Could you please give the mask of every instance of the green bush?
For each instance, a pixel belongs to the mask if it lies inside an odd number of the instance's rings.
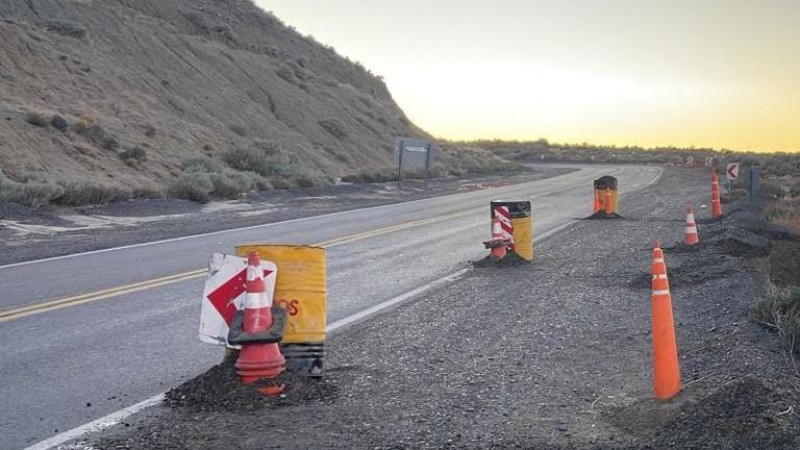
[[[141,164],[147,160],[147,155],[146,150],[138,146],[136,146],[125,150],[118,154],[120,158],[127,163],[130,160],[135,161],[135,165]]]
[[[235,199],[255,188],[259,183],[261,177],[257,174],[253,172],[241,172],[227,167],[222,173],[218,173],[210,174],[210,179],[213,185],[212,195],[221,198]]]
[[[264,152],[258,149],[254,148],[237,147],[229,150],[222,154],[222,160],[229,166],[234,169],[244,171],[253,171],[262,175],[266,175],[270,174],[269,161]]]
[[[0,173],[0,203],[14,203],[37,208],[48,205],[55,199],[61,196],[64,192],[62,187],[54,184],[29,181],[25,183],[22,183],[10,180]]]
[[[340,140],[342,140],[346,138],[348,134],[347,128],[339,119],[335,118],[321,120],[317,123],[330,134]]]
[[[168,187],[168,195],[173,198],[185,199],[201,203],[206,203],[210,201],[210,195],[214,188],[214,184],[211,179],[210,174],[201,172],[184,172]]]
[[[204,157],[197,158],[193,158],[182,161],[181,167],[184,172],[222,173],[224,167],[223,163],[215,159]]]
[[[127,200],[133,198],[133,191],[118,185],[110,185],[87,181],[61,182],[60,184],[63,189],[63,194],[54,200],[54,203],[67,206],[77,206],[95,204],[105,204],[114,202]]]

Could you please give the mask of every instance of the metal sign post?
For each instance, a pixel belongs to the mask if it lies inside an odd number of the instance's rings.
[[[435,148],[429,141],[422,139],[406,137],[396,137],[395,156],[397,167],[397,180],[398,192],[402,191],[402,172],[404,168],[409,169],[420,169],[424,170],[425,189],[428,190],[428,174],[430,167],[433,163]]]

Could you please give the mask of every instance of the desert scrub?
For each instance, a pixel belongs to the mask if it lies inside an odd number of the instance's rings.
[[[118,155],[128,166],[133,167],[138,167],[139,165],[147,160],[147,155],[146,150],[138,146],[136,146],[125,150]]]
[[[50,122],[45,115],[37,112],[28,112],[25,117],[25,121],[30,124],[39,127],[44,128],[48,127]]]
[[[789,351],[800,354],[800,287],[796,286],[784,288],[769,284],[766,297],[760,301],[751,309],[750,316],[753,321],[778,333],[782,341]]]
[[[80,39],[85,37],[87,33],[87,28],[82,24],[78,22],[63,20],[50,20],[47,25],[47,30],[62,35]]]
[[[208,203],[210,200],[210,195],[214,188],[214,185],[211,179],[210,174],[202,172],[184,172],[168,187],[168,196],[172,198],[186,199],[200,203]]]
[[[127,200],[134,198],[134,192],[130,189],[119,185],[111,184],[105,184],[89,181],[60,182],[59,184],[63,189],[63,194],[54,200],[53,203],[66,206],[74,206],[104,204]]]
[[[63,132],[67,130],[68,126],[67,120],[60,115],[56,114],[51,117],[50,124],[51,126],[59,131]]]
[[[342,140],[346,138],[348,134],[347,128],[339,119],[335,118],[325,119],[318,122],[320,126],[324,129],[330,134],[340,140]]]
[[[225,167],[221,161],[206,157],[201,157],[197,158],[193,158],[182,161],[181,167],[184,172],[195,172],[216,173],[220,173]]]
[[[8,179],[0,171],[0,204],[5,203],[13,203],[38,208],[48,205],[55,199],[63,195],[64,191],[62,187],[54,184],[31,181],[25,182],[18,182]]]
[[[767,220],[785,227],[796,236],[800,236],[800,198],[786,199],[770,203],[767,207],[765,212]]]

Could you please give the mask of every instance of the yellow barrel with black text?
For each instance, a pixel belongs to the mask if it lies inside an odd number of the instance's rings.
[[[493,220],[496,214],[495,210],[497,206],[505,206],[508,208],[512,227],[512,234],[514,241],[514,252],[527,261],[533,261],[533,255],[532,225],[531,210],[531,205],[530,201],[493,201],[490,203],[491,217]]]
[[[286,309],[288,318],[280,348],[286,360],[286,366],[289,371],[306,376],[322,376],[324,370],[326,327],[326,282],[325,249],[320,247],[293,245],[254,244],[236,247],[236,256],[245,257],[251,251],[255,250],[262,259],[274,262],[278,268],[273,305]]]
[[[605,211],[606,191],[609,190],[611,195],[611,209],[612,213],[618,213],[617,195],[618,189],[618,182],[616,178],[611,176],[604,176],[595,180],[594,181],[594,188],[597,195],[599,195],[600,211]]]

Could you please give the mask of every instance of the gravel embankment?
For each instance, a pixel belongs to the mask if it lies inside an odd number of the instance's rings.
[[[322,383],[303,382],[283,399],[247,401],[248,393],[234,383],[214,382],[232,373],[229,366],[218,367],[170,393],[171,404],[149,409],[99,436],[91,436],[91,446],[102,449],[416,449],[524,448],[529,449],[799,449],[800,384],[777,337],[747,320],[749,307],[763,292],[765,276],[754,268],[754,258],[769,252],[769,238],[780,238],[779,233],[740,210],[719,223],[700,225],[701,246],[689,249],[679,246],[687,198],[699,203],[708,193],[706,173],[669,170],[651,189],[621,198],[621,212],[627,220],[581,221],[535,247],[534,264],[514,267],[477,267],[460,280],[329,337],[329,371]],[[662,404],[651,399],[649,266],[653,240],[663,240],[671,283],[684,390],[673,402]]]

